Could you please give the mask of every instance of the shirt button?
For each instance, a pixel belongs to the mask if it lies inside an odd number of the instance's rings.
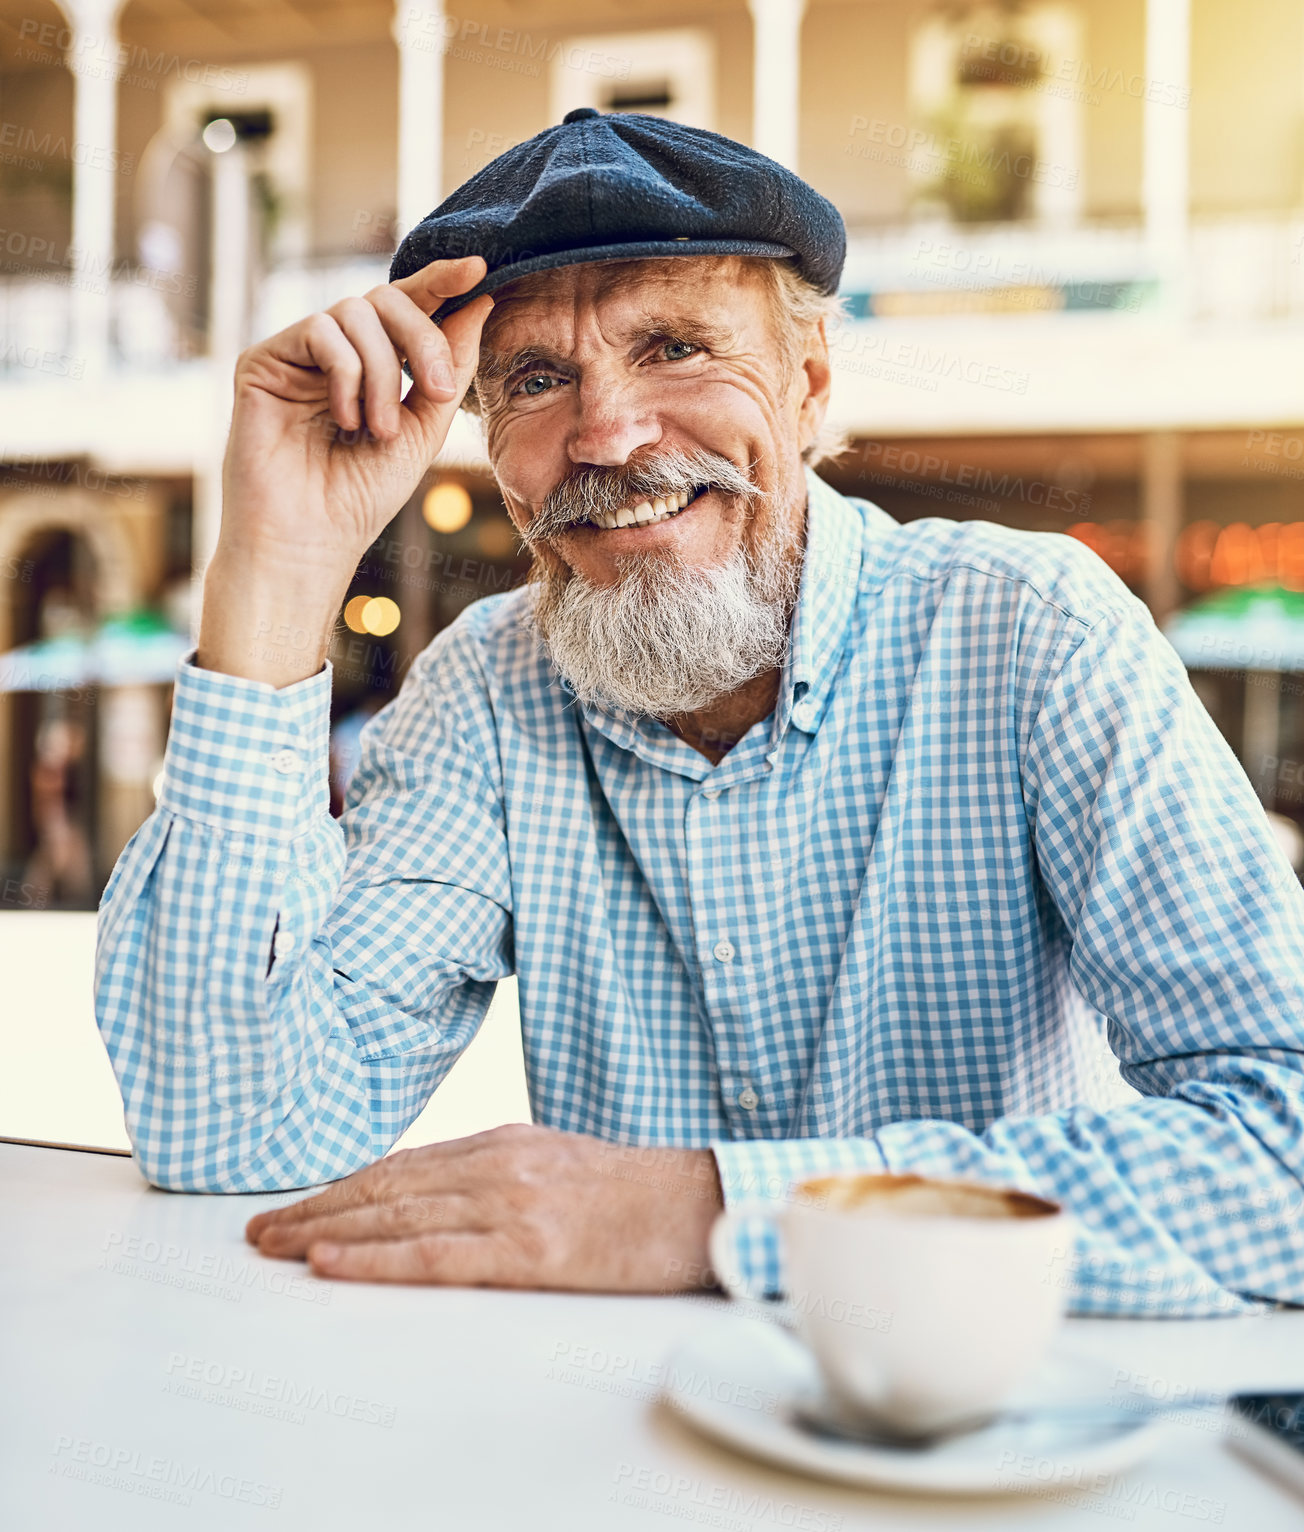
[[[714,802],[720,795],[720,789],[704,789],[701,797]]]
[[[272,758],[272,764],[275,770],[282,774],[291,774],[297,772],[301,769],[301,758],[294,750],[284,749],[275,754]]]
[[[815,713],[812,708],[804,704],[795,708],[792,715],[793,722],[803,729],[811,727]]]
[[[715,958],[722,963],[728,963],[732,961],[735,955],[735,949],[731,943],[726,940],[722,940],[715,945],[713,951]]]
[[[297,943],[293,932],[284,930],[278,930],[273,940],[273,951],[275,956],[281,957],[293,951]]]
[[[747,1086],[739,1094],[737,1100],[739,1106],[748,1111],[753,1111],[758,1107],[760,1098],[757,1093],[752,1087]]]

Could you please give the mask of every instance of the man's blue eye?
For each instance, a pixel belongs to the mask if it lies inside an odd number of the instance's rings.
[[[535,374],[526,378],[520,385],[520,391],[531,396],[536,396],[540,393],[548,390],[554,380],[544,374]],[[536,390],[530,386],[536,383],[547,386]]]
[[[663,349],[669,359],[674,360],[684,359],[699,349],[695,344],[685,341],[677,341],[673,340],[665,343]]]

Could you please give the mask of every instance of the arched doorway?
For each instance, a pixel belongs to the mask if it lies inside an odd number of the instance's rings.
[[[147,771],[125,782],[121,773],[103,773],[106,739],[121,731],[117,713],[144,715],[148,733],[150,703],[130,696],[127,688],[101,694],[99,688],[77,685],[0,695],[0,867],[12,906],[54,903],[91,908],[114,857],[149,808]],[[84,490],[64,490],[52,496],[33,490],[0,499],[0,652],[76,630],[92,631],[105,618],[126,613],[140,602],[136,550],[110,499]]]
[[[9,755],[14,765],[8,814],[11,857],[5,902],[27,908],[90,908],[99,892],[93,848],[97,839],[97,709],[95,688],[81,686],[53,689],[52,678],[41,678],[43,689],[15,692],[10,697]],[[77,637],[95,622],[94,559],[84,538],[65,528],[47,525],[32,538],[18,558],[11,624],[14,648],[38,641]]]

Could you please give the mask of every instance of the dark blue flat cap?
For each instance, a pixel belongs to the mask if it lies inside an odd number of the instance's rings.
[[[792,259],[800,273],[824,294],[835,293],[845,258],[845,226],[837,209],[798,176],[772,160],[722,135],[642,113],[600,113],[586,106],[567,113],[563,122],[506,151],[460,186],[404,237],[391,263],[390,281],[408,276],[434,260],[480,254],[490,267],[484,280],[468,292],[446,300],[432,316],[439,321],[474,298],[529,273],[570,264],[605,260],[727,254]]]

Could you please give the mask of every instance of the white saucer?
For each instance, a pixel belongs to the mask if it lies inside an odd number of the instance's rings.
[[[1150,1415],[1119,1410],[1092,1418],[1093,1405],[1107,1406],[1112,1372],[1101,1364],[1061,1351],[1053,1356],[1029,1385],[1009,1401],[1007,1415],[981,1428],[922,1448],[864,1444],[828,1437],[798,1423],[793,1408],[802,1403],[818,1412],[826,1397],[814,1360],[796,1336],[764,1319],[725,1314],[684,1343],[670,1361],[662,1396],[704,1434],[750,1455],[818,1476],[862,1486],[936,1493],[993,1494],[1026,1492],[1044,1486],[1062,1491],[1089,1487],[1089,1477],[1127,1469],[1152,1451],[1166,1424]],[[1054,1417],[1054,1413],[1085,1400],[1087,1415]],[[1049,1406],[1045,1418],[1014,1414]]]

